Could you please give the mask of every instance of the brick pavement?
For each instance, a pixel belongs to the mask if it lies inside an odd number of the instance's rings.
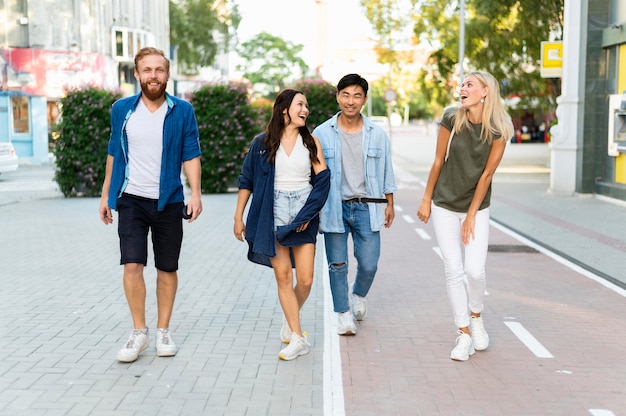
[[[0,205],[0,252],[4,261],[0,277],[0,304],[3,310],[1,347],[5,354],[0,364],[0,415],[487,415],[621,415],[626,407],[626,347],[622,330],[626,316],[624,292],[594,281],[585,270],[576,271],[529,241],[521,242],[494,224],[490,244],[511,249],[526,244],[539,250],[492,251],[488,259],[488,294],[484,317],[492,340],[489,350],[477,353],[465,364],[448,359],[455,335],[444,287],[441,264],[429,225],[411,221],[421,193],[420,181],[405,175],[396,198],[398,209],[395,226],[383,232],[383,252],[378,275],[368,299],[370,310],[356,337],[334,336],[335,318],[329,310],[321,244],[318,250],[316,278],[310,298],[303,311],[303,323],[312,344],[311,353],[290,363],[277,360],[281,314],[271,270],[245,260],[245,246],[234,239],[231,228],[235,194],[203,196],[205,211],[196,224],[185,224],[180,286],[171,328],[181,351],[172,358],[156,358],[152,346],[132,365],[115,362],[115,353],[128,336],[130,321],[121,285],[116,228],[104,226],[97,218],[98,199],[29,199]],[[523,325],[554,358],[538,358],[507,326],[512,322]],[[147,267],[149,325],[155,326],[154,271]]]

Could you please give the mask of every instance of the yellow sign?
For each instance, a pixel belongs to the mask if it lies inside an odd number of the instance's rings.
[[[551,42],[543,41],[541,44],[541,62],[540,73],[542,78],[557,78],[562,76],[563,58],[563,41],[557,41]]]

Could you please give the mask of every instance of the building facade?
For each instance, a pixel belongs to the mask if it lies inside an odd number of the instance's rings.
[[[558,99],[557,115],[558,123],[552,130],[551,153],[551,171],[550,192],[562,194],[593,194],[619,200],[626,201],[626,2],[622,0],[565,0],[564,23],[562,95]]]
[[[127,95],[139,90],[133,75],[135,53],[143,46],[154,46],[170,54],[169,33],[169,4],[167,0],[0,0],[0,96],[0,140],[13,142],[21,162],[37,164],[48,162],[49,131],[54,124],[59,113],[58,102],[64,96],[67,89],[87,85],[110,89],[119,88]]]

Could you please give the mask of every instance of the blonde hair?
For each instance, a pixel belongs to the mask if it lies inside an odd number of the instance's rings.
[[[475,71],[467,74],[465,78],[472,76],[475,77],[482,86],[487,88],[488,93],[484,99],[482,115],[481,140],[490,144],[497,139],[510,139],[513,135],[514,131],[511,118],[504,106],[500,93],[498,82],[492,74],[482,71]],[[454,125],[454,131],[460,131],[465,128],[470,128],[470,121],[466,110],[459,105],[456,114],[456,119]]]

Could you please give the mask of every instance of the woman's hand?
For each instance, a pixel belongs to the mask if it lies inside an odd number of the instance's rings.
[[[245,236],[245,225],[242,219],[236,219],[234,223],[233,230],[235,236],[239,241],[243,241]]]
[[[428,200],[422,200],[422,201],[417,211],[417,216],[420,220],[426,224],[428,222],[431,212],[431,202]]]
[[[475,217],[472,215],[467,215],[465,219],[462,224],[461,231],[461,236],[462,242],[466,247],[469,243],[471,237],[472,241],[475,237],[474,233],[475,227]]]

